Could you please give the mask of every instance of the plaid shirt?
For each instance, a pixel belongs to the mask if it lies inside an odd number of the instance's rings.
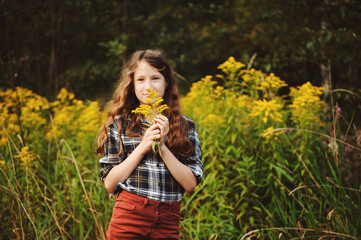
[[[181,201],[184,191],[183,187],[176,181],[159,155],[154,156],[152,149],[143,158],[130,176],[124,181],[118,183],[113,192],[115,195],[123,189],[129,192],[157,201],[172,202]],[[113,123],[108,128],[107,133],[108,137],[104,145],[104,152],[105,156],[99,160],[101,180],[103,181],[112,168],[126,159],[141,141],[141,137],[128,137],[125,133],[126,128],[130,121],[122,120],[121,138],[123,146],[123,151],[119,156],[115,156],[120,151],[119,132],[119,126],[118,121],[120,116],[116,116]],[[175,155],[181,162],[190,168],[197,180],[197,185],[201,181],[203,174],[202,170],[203,166],[201,159],[201,149],[194,123],[189,118],[184,117],[188,123],[188,132],[187,137],[194,146],[194,151],[192,155],[186,158]],[[144,136],[145,131],[138,131]],[[167,138],[164,140],[167,142]]]

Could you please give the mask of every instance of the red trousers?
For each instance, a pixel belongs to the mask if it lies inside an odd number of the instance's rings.
[[[163,202],[151,200],[123,190],[117,197],[113,211],[112,217],[107,230],[107,240],[134,239],[179,239],[180,204],[180,202]]]

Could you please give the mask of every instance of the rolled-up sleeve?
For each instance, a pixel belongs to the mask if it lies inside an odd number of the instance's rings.
[[[197,181],[197,185],[201,182],[203,175],[203,169],[202,156],[200,143],[198,137],[198,136],[194,123],[189,119],[187,119],[189,123],[188,136],[188,138],[191,142],[194,148],[192,155],[186,158],[185,165],[187,165],[195,176]]]
[[[123,161],[124,159],[123,153],[118,156],[117,156],[120,150],[118,119],[116,118],[112,124],[108,126],[107,133],[107,139],[105,143],[104,144],[104,157],[99,160],[100,168],[100,177],[103,182],[106,177],[113,167],[117,165]]]

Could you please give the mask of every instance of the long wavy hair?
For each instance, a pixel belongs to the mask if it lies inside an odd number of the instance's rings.
[[[135,94],[134,87],[134,73],[140,61],[144,60],[163,75],[167,84],[163,98],[165,103],[170,107],[161,114],[166,116],[169,120],[168,146],[172,153],[182,157],[186,157],[190,155],[194,149],[191,143],[186,137],[188,129],[187,120],[181,116],[180,103],[174,72],[163,52],[159,50],[143,50],[135,52],[127,63],[123,66],[121,75],[111,101],[107,105],[109,106],[106,120],[99,130],[97,138],[97,149],[96,151],[99,156],[104,156],[104,144],[107,139],[107,130],[109,126],[114,120],[116,115],[120,115],[119,122],[119,136],[121,136],[122,124],[122,120],[130,119],[130,124],[127,124],[125,134],[130,137],[140,136],[139,129],[145,130],[141,123],[141,115],[132,113],[130,112],[138,107],[140,103]],[[123,150],[121,139],[120,137],[120,151],[116,156],[120,155]]]

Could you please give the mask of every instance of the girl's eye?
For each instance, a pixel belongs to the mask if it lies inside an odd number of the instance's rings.
[[[138,79],[136,80],[138,81],[143,81],[145,79],[140,78]]]
[[[157,77],[154,77],[153,80],[159,80],[161,78]]]

